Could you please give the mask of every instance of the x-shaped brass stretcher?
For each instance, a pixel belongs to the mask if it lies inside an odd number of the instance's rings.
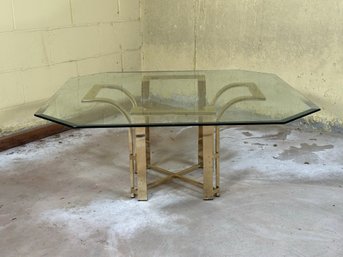
[[[209,126],[200,126],[198,136],[198,164],[176,172],[172,172],[156,165],[151,165],[150,146],[150,128],[134,128],[129,130],[130,166],[131,190],[131,197],[136,197],[140,200],[148,200],[148,189],[167,183],[174,179],[178,179],[192,185],[203,189],[203,198],[206,200],[210,200],[214,198],[214,196],[220,196],[220,157],[219,152],[220,148],[219,143],[219,127]],[[149,169],[164,175],[166,175],[166,177],[147,183],[147,172]],[[203,169],[203,181],[201,182],[185,175],[200,169]]]

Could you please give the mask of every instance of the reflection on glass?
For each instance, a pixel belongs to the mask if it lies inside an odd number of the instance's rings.
[[[235,70],[231,71],[193,71],[171,72],[151,72],[105,73],[72,78],[50,99],[48,103],[37,112],[36,116],[74,127],[103,127],[144,126],[212,125],[284,123],[310,114],[320,109],[275,75],[263,73]]]

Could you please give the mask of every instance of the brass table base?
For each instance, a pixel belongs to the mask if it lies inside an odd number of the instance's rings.
[[[150,142],[150,131],[148,127],[133,128],[129,129],[130,170],[131,196],[132,198],[136,197],[140,201],[144,201],[148,200],[148,188],[152,188],[169,182],[174,179],[178,179],[191,185],[199,187],[203,189],[203,200],[212,200],[215,196],[220,197],[220,138],[219,127],[215,126],[200,126],[198,132],[198,163],[188,168],[176,172],[172,172],[156,165],[151,165]],[[162,174],[166,175],[166,177],[149,183],[147,181],[147,172],[149,169]],[[203,172],[203,181],[200,182],[185,175],[202,168]]]

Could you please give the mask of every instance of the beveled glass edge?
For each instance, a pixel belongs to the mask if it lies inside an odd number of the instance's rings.
[[[79,126],[70,122],[65,121],[60,119],[54,118],[50,116],[42,114],[36,113],[35,112],[34,116],[49,121],[65,126],[72,128],[79,128]]]
[[[101,125],[99,124],[95,125],[89,124],[91,125],[79,125],[66,121],[54,118],[50,116],[42,114],[35,113],[34,116],[65,126],[76,129],[80,128],[121,128],[144,127],[170,127],[193,126],[219,126],[242,125],[267,125],[286,124],[309,115],[320,111],[320,108],[316,107],[286,118],[281,120],[259,121],[250,121],[228,122],[220,122],[198,123],[164,123],[142,124],[105,124]]]
[[[86,77],[104,74],[134,74],[155,73],[179,73],[186,72],[190,73],[190,72],[194,73],[203,72],[216,72],[233,71],[237,71],[255,73],[262,74],[273,75],[279,78],[281,78],[279,76],[273,73],[269,72],[264,72],[251,70],[237,69],[218,69],[206,70],[200,69],[202,70],[197,70],[191,69],[193,70],[157,70],[159,71],[151,70],[147,70],[127,71],[111,71],[107,72],[93,73],[85,75],[77,76],[70,77],[66,82],[66,83],[69,81],[77,78]],[[287,81],[286,83],[289,85]]]

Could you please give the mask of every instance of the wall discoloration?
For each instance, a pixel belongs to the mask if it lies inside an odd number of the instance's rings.
[[[164,45],[183,44],[191,44],[194,39],[194,33],[192,32],[194,28],[194,17],[195,19],[194,1],[175,0],[171,2],[166,0],[149,0],[145,2],[145,7],[143,11],[143,18],[145,22],[144,27],[145,42],[148,44]]]
[[[283,151],[277,158],[277,159],[282,160],[292,160],[298,163],[310,165],[312,163],[318,163],[319,159],[319,156],[315,153],[323,151],[327,150],[332,149],[335,147],[332,145],[324,145],[320,146],[314,143],[313,144],[303,143],[298,147],[292,146],[287,150]]]
[[[143,34],[143,41],[145,44],[143,59],[145,64],[150,64],[143,67],[143,70],[179,70],[192,69],[194,64],[194,43],[195,37],[194,33],[195,19],[195,12],[194,5],[196,1],[175,0],[171,2],[167,0],[149,0],[143,2],[142,19],[144,36]]]
[[[338,0],[311,0],[302,1],[292,0],[288,1],[276,0],[248,0],[238,1],[216,0],[153,1],[145,0],[142,6],[144,12],[143,69],[243,69],[275,73],[316,103],[324,110],[311,117],[309,121],[322,123],[327,127],[343,127],[343,104],[340,100],[343,96],[343,3]]]

